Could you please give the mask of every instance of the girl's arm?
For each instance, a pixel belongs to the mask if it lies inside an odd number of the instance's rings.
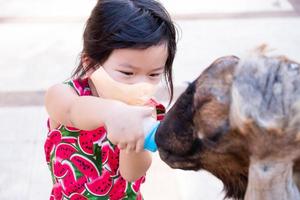
[[[52,120],[61,124],[68,126],[75,127],[79,129],[86,130],[92,130],[104,125],[105,118],[107,114],[109,108],[114,103],[103,99],[97,98],[90,96],[78,96],[74,89],[67,85],[63,84],[58,84],[53,86],[46,92],[45,99],[45,105],[49,115]]]
[[[104,125],[107,131],[109,140],[116,145],[123,144],[131,144],[131,149],[140,151],[143,145],[144,136],[143,125],[143,121],[145,117],[150,117],[154,108],[149,108],[137,106],[130,106],[119,101],[111,100],[90,96],[78,96],[74,89],[67,85],[63,84],[56,84],[47,91],[45,98],[45,105],[51,119],[60,124],[73,127],[84,130],[92,130]]]
[[[128,181],[132,182],[145,175],[151,164],[152,160],[151,153],[147,151],[135,152],[126,152],[126,150],[121,150],[120,153],[120,160],[119,164],[120,172],[121,176]]]

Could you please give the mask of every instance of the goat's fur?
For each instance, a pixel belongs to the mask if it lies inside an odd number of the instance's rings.
[[[224,184],[224,189],[228,198],[243,199],[247,189],[249,167],[251,160],[275,160],[281,162],[289,161],[294,163],[294,174],[297,178],[300,171],[300,74],[300,64],[283,57],[268,57],[260,54],[243,59],[232,56],[220,58],[205,70],[187,89],[179,98],[167,114],[156,134],[156,140],[161,158],[173,168],[179,168],[187,170],[197,170],[204,169],[209,171],[221,180]]]

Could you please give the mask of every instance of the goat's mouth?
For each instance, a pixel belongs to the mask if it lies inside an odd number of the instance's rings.
[[[172,168],[177,169],[189,170],[193,170],[197,171],[197,170],[201,169],[200,159],[190,155],[180,155],[174,154],[161,148],[159,148],[159,154],[161,159]]]

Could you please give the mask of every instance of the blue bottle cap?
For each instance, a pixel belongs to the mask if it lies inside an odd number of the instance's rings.
[[[148,150],[152,152],[158,151],[157,150],[157,146],[155,142],[155,134],[157,130],[160,123],[161,122],[156,122],[158,123],[155,123],[148,133],[145,138],[144,145],[144,149]]]

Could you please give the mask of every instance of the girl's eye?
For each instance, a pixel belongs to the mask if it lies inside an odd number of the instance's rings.
[[[132,76],[134,74],[131,72],[119,71],[121,73],[127,76]]]
[[[151,77],[157,77],[161,75],[160,73],[153,73],[155,74],[150,74]]]

